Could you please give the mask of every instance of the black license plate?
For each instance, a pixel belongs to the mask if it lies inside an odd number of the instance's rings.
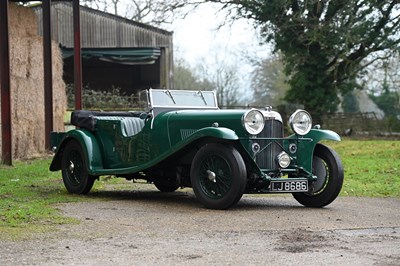
[[[308,192],[308,181],[306,180],[293,180],[287,179],[289,180],[272,180],[270,184],[270,192]]]

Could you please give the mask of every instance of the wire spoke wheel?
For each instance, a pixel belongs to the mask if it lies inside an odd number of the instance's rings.
[[[202,189],[205,194],[211,198],[218,199],[222,198],[230,189],[232,185],[231,173],[231,169],[228,163],[222,157],[217,155],[212,156],[208,157],[201,163],[199,174],[199,181]]]
[[[323,192],[328,183],[328,182],[331,178],[328,165],[327,164],[324,160],[319,157],[315,156],[313,158],[313,174],[318,177],[316,181],[314,182],[312,186],[312,190],[307,194],[312,195],[317,195]]]
[[[317,144],[314,151],[313,162],[313,175],[317,176],[317,180],[311,183],[309,192],[301,193],[293,193],[294,198],[303,205],[309,207],[322,207],[327,205],[334,201],[339,194],[343,184],[344,176],[344,172],[341,160],[335,151],[326,146],[321,144]]]
[[[191,183],[197,199],[201,203],[208,208],[215,209],[226,209],[234,205],[239,201],[243,194],[246,186],[246,169],[245,164],[239,152],[234,148],[230,146],[216,143],[211,143],[204,146],[198,151],[193,160],[191,170]]]
[[[62,161],[61,166],[63,181],[66,188],[70,193],[79,194],[87,194],[91,189],[94,183],[95,177],[89,175],[87,169],[86,164],[80,144],[74,140],[72,140],[68,143],[67,143],[62,155]]]
[[[68,160],[68,166],[66,169],[66,177],[70,183],[76,186],[82,183],[82,175],[84,171],[82,158],[79,153],[78,151],[74,150],[68,154],[67,162]]]

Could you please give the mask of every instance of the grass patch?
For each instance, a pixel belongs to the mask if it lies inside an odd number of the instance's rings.
[[[49,172],[50,158],[25,161],[18,161],[14,162],[14,166],[8,166],[0,165],[0,238],[7,236],[14,238],[22,237],[27,234],[47,231],[52,229],[54,225],[73,223],[79,223],[76,219],[65,217],[58,211],[55,205],[61,203],[78,202],[94,200],[108,200],[109,198],[98,196],[97,191],[102,191],[107,186],[115,188],[127,188],[125,180],[118,178],[102,177],[100,181],[96,181],[91,193],[93,197],[82,195],[73,195],[68,193],[65,188],[62,181],[61,172]]]
[[[0,166],[0,233],[10,233],[16,236],[25,231],[42,231],[56,224],[73,223],[77,221],[63,216],[54,208],[54,204],[78,201],[83,197],[68,195],[63,187],[59,172],[49,172],[48,169],[50,163],[50,159],[39,159],[35,160],[22,162],[15,162],[14,166],[10,167],[6,166]]]
[[[381,197],[400,197],[400,141],[390,140],[345,140],[341,142],[333,142],[325,143],[337,151],[341,158],[345,169],[345,178],[343,187],[341,193],[342,196],[358,196]]]

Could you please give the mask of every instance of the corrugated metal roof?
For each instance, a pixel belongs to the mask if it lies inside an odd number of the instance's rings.
[[[172,50],[173,42],[173,32],[166,31],[152,26],[130,20],[117,16],[81,6],[80,8],[81,42],[82,48],[103,48],[162,47],[166,47]],[[73,48],[73,12],[72,3],[68,2],[54,2],[51,9],[52,31],[52,39],[58,42],[63,46],[69,48]],[[38,24],[40,35],[42,32],[42,7],[33,7],[38,17]]]

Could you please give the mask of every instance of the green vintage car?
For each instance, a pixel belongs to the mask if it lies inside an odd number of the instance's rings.
[[[298,202],[309,207],[322,207],[331,203],[338,195],[342,187],[344,175],[342,163],[336,152],[319,142],[323,140],[341,141],[339,135],[332,131],[320,129],[319,125],[312,127],[312,120],[308,112],[299,109],[290,116],[289,123],[294,134],[284,137],[282,116],[270,107],[260,110],[256,109],[244,110],[222,110],[218,108],[215,91],[193,91],[148,89],[141,94],[140,102],[144,103],[143,112],[95,112],[82,110],[74,111],[71,116],[71,122],[75,125],[76,129],[60,133],[52,133],[51,139],[56,152],[50,167],[51,171],[61,170],[64,184],[69,193],[85,194],[90,191],[95,180],[101,175],[113,175],[131,180],[142,179],[154,184],[161,192],[172,192],[182,187],[192,187],[198,201],[206,207],[213,209],[226,209],[236,204],[244,193],[291,193]]]

